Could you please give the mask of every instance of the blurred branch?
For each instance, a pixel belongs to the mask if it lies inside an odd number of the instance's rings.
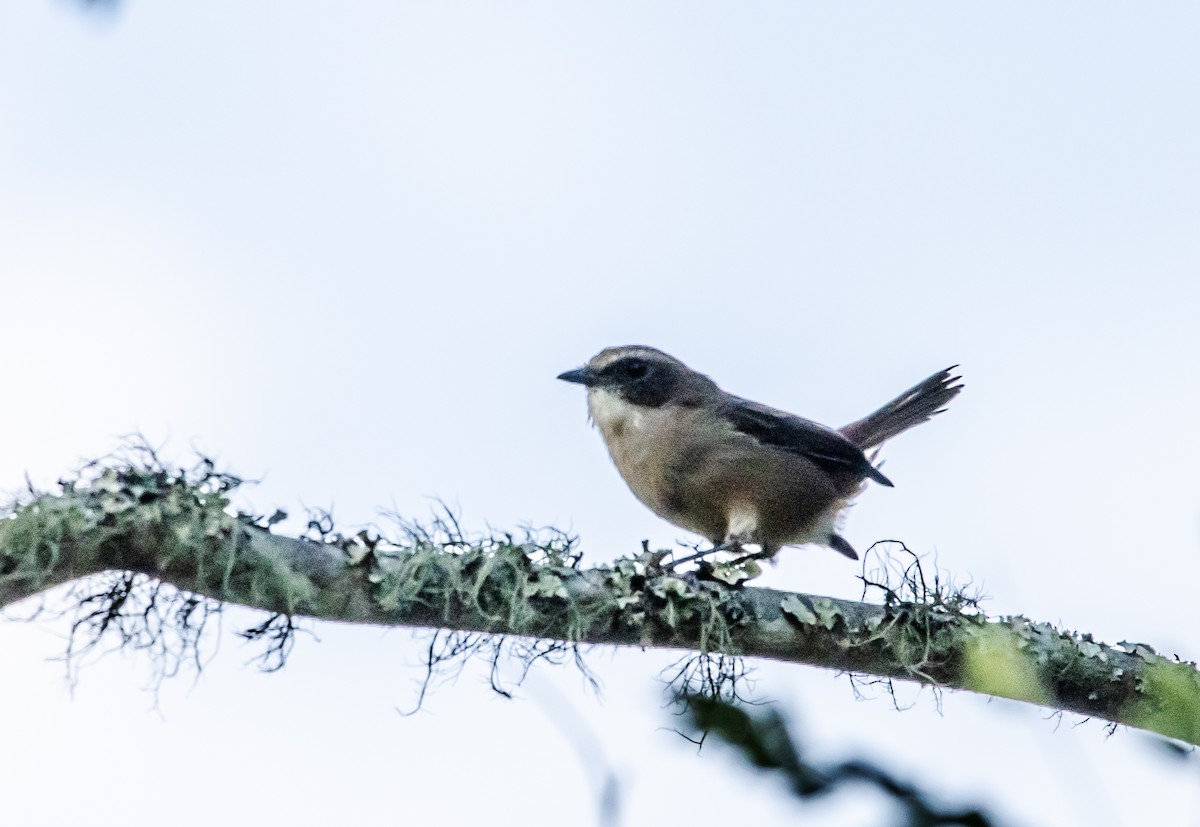
[[[788,782],[793,793],[802,800],[817,798],[834,792],[844,785],[858,783],[873,787],[892,800],[903,814],[905,827],[991,827],[994,823],[979,809],[957,810],[939,807],[926,793],[869,761],[853,760],[822,766],[806,760],[800,745],[790,733],[786,722],[777,711],[769,707],[752,716],[742,709],[726,702],[709,698],[694,698],[689,701],[689,718],[701,738],[715,737],[738,750],[744,759],[757,768],[778,771]]]
[[[290,538],[271,532],[282,511],[268,518],[230,511],[229,498],[242,480],[217,471],[208,459],[189,469],[168,469],[146,446],[135,446],[124,456],[92,464],[51,492],[30,491],[0,518],[0,608],[57,585],[112,571],[126,584],[169,582],[188,598],[153,617],[196,619],[195,597],[259,608],[275,616],[244,635],[269,642],[271,665],[281,665],[294,639],[293,616],[452,630],[455,653],[485,650],[494,658],[518,645],[526,663],[577,655],[576,643],[676,648],[716,657],[717,671],[738,669],[736,656],[761,657],[999,696],[1142,728],[1193,744],[1200,744],[1200,675],[1193,664],[1161,657],[1145,644],[1106,644],[1021,617],[988,618],[962,593],[926,583],[918,561],[901,569],[899,580],[886,574],[864,580],[883,600],[870,603],[726,584],[710,566],[680,575],[661,567],[665,553],[650,551],[600,567],[581,569],[573,540],[565,535],[467,538],[449,513],[430,528],[403,524],[397,537],[337,533],[327,515],[311,520],[308,537]],[[123,629],[119,644],[143,639],[134,627],[147,610],[125,590],[106,588],[88,596],[89,626],[97,635]],[[715,695],[733,684],[719,675],[701,674]]]

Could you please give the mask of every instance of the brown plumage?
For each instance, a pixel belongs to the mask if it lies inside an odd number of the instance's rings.
[[[950,369],[931,376],[868,416],[838,430],[723,392],[712,380],[655,348],[631,346],[605,349],[581,369],[561,374],[560,379],[587,385],[589,410],[621,475],[638,498],[659,516],[720,546],[738,549],[744,544],[759,544],[762,556],[772,556],[783,546],[817,542],[856,559],[854,548],[836,532],[839,515],[868,479],[891,486],[863,452],[939,413],[963,388]]]

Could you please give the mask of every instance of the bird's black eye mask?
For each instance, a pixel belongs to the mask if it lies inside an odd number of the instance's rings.
[[[617,386],[645,379],[654,372],[651,365],[644,359],[637,357],[628,357],[619,360],[607,366],[599,374],[605,384]]]
[[[605,367],[598,375],[600,386],[608,388],[630,403],[638,406],[654,408],[660,407],[672,399],[677,388],[679,376],[669,365],[661,365],[640,357],[630,356],[619,360]]]

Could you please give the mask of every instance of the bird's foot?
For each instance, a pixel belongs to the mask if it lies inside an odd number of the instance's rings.
[[[694,561],[708,562],[706,558],[718,553],[727,551],[738,552],[742,550],[740,544],[720,544],[708,550],[700,551],[679,559],[670,561],[664,568],[668,571],[674,572],[678,567]]]
[[[757,552],[748,553],[736,558],[728,563],[729,566],[738,566],[748,562],[760,560],[769,560],[775,556],[776,551],[764,549]]]

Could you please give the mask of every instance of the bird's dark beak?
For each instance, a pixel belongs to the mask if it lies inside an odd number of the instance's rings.
[[[568,382],[580,384],[587,386],[593,385],[596,377],[596,373],[587,367],[583,367],[565,372],[557,376],[557,379]]]

